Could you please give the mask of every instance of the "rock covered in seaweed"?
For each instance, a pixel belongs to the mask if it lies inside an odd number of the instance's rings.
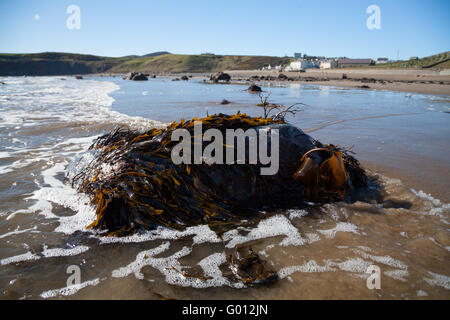
[[[299,167],[299,161],[304,154],[312,149],[324,146],[297,128],[278,120],[247,117],[243,114],[231,115],[219,114],[200,119],[172,123],[165,129],[151,129],[146,132],[136,132],[124,129],[118,129],[96,140],[85,157],[72,166],[75,170],[69,176],[73,185],[90,196],[97,209],[97,219],[90,227],[108,230],[111,235],[125,235],[143,229],[152,229],[161,225],[176,229],[183,229],[190,225],[207,224],[214,230],[229,226],[245,217],[258,217],[261,208],[285,208],[301,205],[305,199],[306,186],[293,179],[293,175]],[[277,129],[279,134],[279,171],[273,175],[261,175],[260,170],[263,166],[259,161],[255,164],[218,164],[205,161],[201,164],[174,164],[171,158],[171,151],[178,142],[171,141],[172,132],[177,129],[184,129],[190,132],[192,137],[191,144],[194,145],[194,124],[196,120],[201,120],[203,133],[210,128],[217,129],[224,134],[227,129],[250,129],[267,132]],[[312,152],[311,156],[318,163],[322,163],[324,155]],[[352,158],[354,167],[359,168],[356,158]],[[208,142],[203,142],[203,149],[207,146]],[[268,150],[272,142],[269,138]],[[227,146],[223,143],[224,152]]]

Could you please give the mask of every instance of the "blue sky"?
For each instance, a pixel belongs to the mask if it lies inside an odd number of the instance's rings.
[[[365,58],[387,57],[396,59],[398,53],[400,59],[412,56],[426,56],[450,50],[450,0],[342,0],[338,1],[268,0],[182,0],[176,1],[130,0],[126,1],[112,0],[0,0],[0,53],[25,53],[49,51],[83,53],[110,56],[140,55],[158,51],[193,54],[208,52],[223,54],[291,56],[296,52],[326,56],[342,56]],[[381,10],[381,30],[369,30],[366,26],[367,15],[366,10],[369,5],[378,5]],[[65,26],[69,15],[65,11],[69,5],[78,5],[81,10],[81,29],[71,31]]]

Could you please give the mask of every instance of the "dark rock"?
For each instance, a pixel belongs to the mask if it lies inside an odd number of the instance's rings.
[[[366,85],[361,85],[363,86],[359,86],[359,88],[364,89],[370,89],[370,86]]]
[[[181,80],[188,81],[189,80],[188,76],[185,75],[181,77]]]
[[[180,81],[180,79],[178,78],[173,78],[172,81]]]
[[[76,77],[77,80],[82,80],[83,78],[83,77],[79,75],[77,76]]]
[[[220,104],[222,105],[226,105],[231,103],[231,102],[225,99],[223,99]]]
[[[184,121],[161,131],[152,128],[145,134],[127,129],[118,129],[96,140],[85,155],[73,162],[69,167],[67,175],[71,184],[91,198],[92,204],[97,206],[97,220],[90,227],[109,231],[109,235],[123,235],[163,226],[182,230],[187,227],[206,223],[215,228],[232,228],[236,226],[233,222],[241,223],[241,217],[251,214],[258,218],[262,208],[269,206],[273,208],[289,208],[296,207],[312,197],[315,191],[317,202],[322,194],[323,201],[332,201],[334,192],[328,194],[327,185],[335,178],[333,174],[323,181],[324,192],[317,183],[319,171],[314,169],[311,176],[311,182],[296,179],[309,176],[301,175],[309,170],[307,166],[299,165],[299,160],[308,152],[316,148],[324,148],[322,144],[296,127],[271,119],[252,118],[239,114],[229,116],[220,114],[198,120],[203,122],[202,133],[211,128],[217,129],[223,134],[229,129],[240,128],[244,130],[253,128],[259,132],[277,130],[277,139],[279,143],[279,170],[273,175],[256,174],[263,168],[263,163],[226,165],[213,164],[209,165],[175,165],[170,156],[176,143],[170,140],[173,131],[182,128],[194,134],[193,120]],[[343,159],[353,187],[366,186],[366,175],[357,160],[344,153]],[[330,146],[327,150],[311,153],[308,157],[319,168],[323,162],[329,158],[335,147]],[[249,154],[250,143],[246,143],[245,154]],[[201,141],[202,150],[210,143]],[[237,257],[231,263],[238,263],[242,260]],[[343,196],[338,195],[337,200],[341,201]],[[271,134],[266,142],[271,143]],[[329,176],[326,170],[320,173]],[[116,169],[111,172],[112,164]],[[195,145],[192,139],[191,148]],[[224,144],[223,149],[229,147]]]
[[[227,82],[231,80],[231,76],[229,74],[221,72],[220,72],[215,75],[212,75],[210,78],[210,80],[217,83],[217,82],[222,81]]]
[[[279,74],[278,79],[281,80],[286,80],[289,78],[287,76],[283,74]]]
[[[262,91],[261,87],[260,87],[255,84],[253,84],[246,90],[252,93],[262,92]]]
[[[348,78],[347,74],[342,74],[342,79],[348,79]]]
[[[376,79],[372,78],[368,78],[365,77],[361,78],[361,82],[366,83],[376,83]]]
[[[146,81],[148,80],[148,76],[145,74],[138,72],[132,72],[128,74],[122,79],[126,80],[141,81]]]

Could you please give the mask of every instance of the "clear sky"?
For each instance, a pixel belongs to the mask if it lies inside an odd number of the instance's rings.
[[[326,0],[322,1],[286,0],[166,0],[162,1],[146,0],[0,0],[0,53],[29,53],[49,51],[83,53],[110,56],[140,55],[158,51],[193,54],[208,52],[220,54],[291,56],[296,52],[322,56],[346,56],[356,58],[388,57],[392,59],[414,56],[422,57],[450,50],[450,0]],[[365,24],[369,15],[365,10],[371,5],[378,5],[381,13],[381,30],[369,30]],[[78,5],[81,11],[81,24],[79,30],[69,30],[65,24],[69,16],[66,12],[69,5]]]

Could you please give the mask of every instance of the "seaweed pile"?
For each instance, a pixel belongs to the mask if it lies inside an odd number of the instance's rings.
[[[89,195],[96,208],[97,219],[88,227],[107,231],[110,236],[122,236],[142,230],[153,229],[161,225],[181,231],[190,225],[207,224],[219,234],[226,229],[238,225],[244,217],[260,218],[262,208],[285,208],[302,205],[310,198],[308,188],[301,179],[292,179],[301,164],[300,160],[308,151],[318,148],[325,148],[328,152],[312,152],[307,156],[319,164],[340,150],[334,146],[330,149],[282,120],[270,118],[252,117],[239,113],[235,115],[218,114],[199,119],[195,118],[188,121],[174,122],[164,129],[151,129],[146,132],[137,132],[121,128],[97,139],[90,148],[90,154],[95,157],[71,178],[72,185],[77,186],[78,190]],[[194,121],[201,121],[203,131],[213,127],[224,133],[226,129],[279,129],[280,169],[276,175],[266,176],[258,174],[261,164],[224,164],[206,163],[193,165],[187,164],[175,165],[171,159],[171,150],[179,142],[171,141],[172,132],[177,129],[187,129],[190,133],[194,144]],[[357,160],[344,151],[339,158],[344,162],[346,174],[346,186],[363,186],[365,182],[365,174]],[[313,201],[343,200],[345,192],[330,193],[322,186]],[[316,179],[323,174],[315,174]]]

